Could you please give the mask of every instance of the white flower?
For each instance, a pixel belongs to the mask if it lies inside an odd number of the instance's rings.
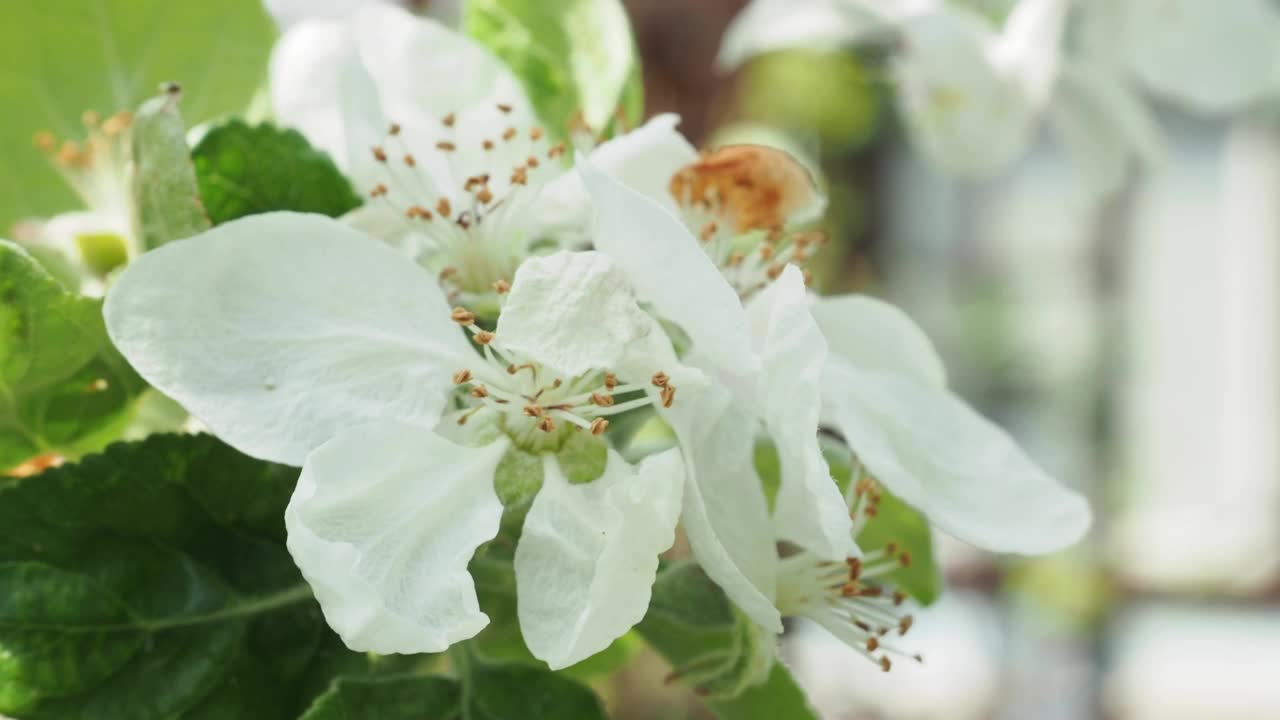
[[[82,201],[84,209],[62,213],[47,219],[24,221],[15,227],[14,238],[30,250],[62,280],[84,294],[97,296],[103,293],[108,273],[140,254],[142,249],[135,220],[131,186],[130,131],[132,116],[124,111],[103,120],[96,112],[86,112],[82,117],[87,136],[81,141],[67,139],[60,142],[48,131],[36,135],[36,145],[47,154],[53,166]]]
[[[521,260],[534,252],[584,243],[589,219],[588,199],[577,177],[569,171],[565,146],[540,127],[519,81],[495,56],[468,38],[436,22],[383,3],[367,3],[343,18],[302,21],[288,30],[274,49],[271,64],[271,89],[276,115],[286,124],[299,128],[314,144],[328,151],[370,200],[350,218],[353,225],[396,244],[439,276],[455,299],[471,308],[482,302],[487,315],[494,309],[493,284],[508,284]],[[660,116],[641,129],[606,142],[593,152],[596,161],[610,167],[640,156],[650,162],[687,148],[671,116]],[[668,176],[680,163],[665,167]]]
[[[731,188],[756,187],[767,198],[804,197],[800,189],[771,188],[779,179],[796,177],[776,170],[774,150],[721,176],[715,153],[689,167],[693,177],[673,181],[683,211],[719,214],[695,236],[678,217],[603,173],[587,170],[596,210],[596,247],[616,258],[640,296],[662,317],[682,327],[694,344],[683,360],[713,375],[729,396],[726,416],[692,426],[672,422],[690,461],[684,520],[695,555],[707,571],[756,622],[777,632],[777,610],[760,602],[776,598],[778,575],[772,537],[760,542],[757,530],[769,519],[742,435],[765,431],[778,448],[784,473],[772,519],[777,538],[794,542],[825,563],[857,556],[847,508],[828,472],[816,440],[819,424],[839,431],[873,477],[954,536],[996,552],[1045,553],[1076,542],[1089,526],[1090,513],[1083,499],[1055,482],[1016,446],[1005,432],[976,413],[946,388],[941,362],[923,334],[905,315],[885,303],[859,296],[809,299],[799,268],[812,241],[786,231],[786,210],[769,216],[768,230],[735,228],[735,219],[743,216]],[[691,498],[711,507],[733,508],[699,517]],[[719,435],[707,430],[722,424],[733,428]],[[726,244],[737,249],[726,255],[718,250]]]
[[[1151,90],[1202,114],[1220,114],[1241,110],[1280,92],[1280,56],[1275,51],[1280,44],[1280,10],[1271,0],[1092,0],[1084,4],[1085,31],[1098,54],[1105,54],[1119,72],[1130,72]]]
[[[1158,132],[1147,110],[1119,76],[1091,48],[1064,50],[1062,40],[1068,6],[1067,0],[1018,0],[1000,27],[972,9],[944,0],[812,0],[799,11],[787,0],[754,0],[729,29],[721,49],[720,63],[732,67],[763,51],[816,44],[837,46],[889,40],[891,76],[901,116],[917,149],[930,161],[946,171],[966,176],[989,176],[1006,170],[1024,154],[1042,120],[1047,120],[1080,172],[1083,186],[1088,192],[1103,195],[1116,191],[1136,163],[1151,164],[1160,158]]]
[[[495,537],[504,507],[495,488],[495,473],[508,452],[530,453],[542,467],[543,482],[533,501],[515,557],[521,627],[532,652],[558,669],[598,652],[641,619],[646,609],[659,553],[672,545],[683,483],[677,450],[631,465],[608,449],[602,476],[584,485],[569,482],[556,454],[572,435],[595,443],[613,414],[646,404],[680,407],[675,388],[694,390],[699,376],[681,366],[656,322],[638,307],[609,259],[599,253],[563,253],[527,260],[516,274],[495,331],[480,330],[469,310],[450,308],[432,276],[388,247],[338,222],[312,215],[273,213],[245,218],[146,254],[124,272],[109,294],[104,311],[111,338],[140,373],[232,445],[251,455],[304,468],[286,515],[289,550],[314,590],[329,623],[352,649],[386,653],[434,652],[473,635],[487,624],[466,567],[477,547]]]

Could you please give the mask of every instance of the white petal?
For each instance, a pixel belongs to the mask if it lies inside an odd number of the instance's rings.
[[[857,42],[885,29],[888,21],[898,13],[896,8],[877,7],[875,0],[763,0],[753,0],[731,23],[722,40],[717,62],[722,68],[731,69],[759,54],[794,47],[836,47]],[[918,6],[929,4],[914,0],[893,0],[886,5],[900,4]]]
[[[654,117],[637,129],[610,139],[590,152],[590,162],[597,168],[658,203],[674,214],[677,210],[669,189],[671,177],[681,168],[697,159],[697,152],[676,128],[680,121],[679,115],[665,113]],[[583,181],[581,169],[575,168],[550,182],[539,191],[537,204],[530,209],[539,219],[539,224],[553,229],[543,235],[566,236],[565,232],[556,228],[574,228],[578,239],[588,240],[591,214],[591,198]]]
[[[698,355],[716,367],[742,370],[752,366],[746,316],[737,295],[682,222],[655,202],[594,167],[589,160],[580,159],[579,166],[593,202],[592,238],[596,248],[614,259],[642,301],[652,304],[658,314],[678,324],[689,336]]]
[[[481,611],[467,567],[477,547],[496,536],[503,508],[493,488],[493,474],[508,445],[503,441],[476,448],[455,445],[424,427],[386,420],[348,430],[316,449],[308,458],[286,512],[289,551],[314,591],[329,624],[352,650],[385,653],[441,652],[453,643],[470,638],[488,624],[488,617]]]
[[[672,546],[680,510],[683,475],[679,451],[672,450],[646,458],[640,466],[632,466],[610,449],[605,474],[588,484],[569,484],[553,455],[544,454],[545,478],[526,519],[515,556],[519,619],[524,638],[532,653],[554,669],[566,667],[599,652],[641,620],[647,610],[660,554]]]
[[[1154,166],[1163,159],[1163,142],[1158,125],[1147,103],[1133,91],[1110,69],[1075,62],[1064,67],[1048,119],[1058,141],[1062,143],[1081,178],[1085,189],[1095,196],[1105,197],[1119,190],[1138,165]]]
[[[735,604],[753,620],[773,633],[782,632],[781,618],[774,604],[776,589],[776,552],[766,499],[753,463],[753,448],[758,422],[746,408],[735,404],[724,389],[713,386],[689,394],[663,413],[678,437],[687,468],[682,519],[693,554],[708,576],[718,584]]]
[[[941,360],[925,333],[901,310],[890,304],[865,295],[843,295],[816,298],[809,310],[821,329],[832,355],[842,358],[860,369],[901,373],[925,385],[941,387],[946,385],[946,372]]]
[[[899,109],[920,152],[947,172],[982,176],[1002,171],[1020,156],[1032,137],[1037,105],[1019,82],[1003,73],[987,52],[996,39],[994,28],[974,13],[958,8],[943,8],[904,22],[903,50],[897,54],[893,72],[897,83]]]
[[[1041,106],[1048,102],[1055,85],[1061,60],[1061,42],[1065,24],[1069,0],[1022,0],[1014,5],[1000,33],[988,51],[994,65],[1002,70],[1006,77],[1016,80],[1036,105]]]
[[[1280,89],[1280,57],[1275,50],[1280,44],[1280,11],[1271,0],[1163,0],[1158,5],[1148,2],[1116,3],[1124,6],[1128,14],[1119,19],[1126,32],[1122,38],[1130,68],[1151,89],[1202,113],[1223,113],[1260,100]]]
[[[495,331],[501,347],[518,352],[571,378],[588,371],[615,368],[626,350],[657,330],[655,323],[638,305],[623,276],[609,257],[601,253],[560,251],[553,255],[526,259],[517,271]]]
[[[319,19],[338,19],[346,16],[366,2],[394,2],[394,0],[263,0],[267,10],[281,28],[286,29],[303,21]]]
[[[776,446],[781,464],[781,482],[775,503],[773,520],[777,537],[794,542],[827,560],[840,561],[856,553],[848,507],[830,473],[818,440],[822,371],[827,355],[827,345],[808,308],[808,299],[802,274],[794,265],[788,265],[780,277],[753,298],[747,309],[753,325],[754,344],[761,357],[759,412]]]
[[[370,420],[392,418],[434,426],[444,404],[450,375],[475,355],[449,317],[449,309],[434,279],[391,248],[340,223],[317,215],[270,213],[241,219],[147,253],[127,268],[109,292],[104,311],[111,340],[154,387],[178,401],[226,442],[255,457],[298,465],[311,450],[344,428]]]
[[[360,60],[359,50],[349,25],[331,20],[311,20],[296,24],[279,39],[272,51],[269,67],[270,90],[274,113],[280,122],[301,131],[313,145],[327,152],[339,167],[351,172],[354,164],[366,156],[369,147],[378,143],[386,128],[386,122],[373,80]],[[366,167],[361,174],[352,177],[361,189],[377,182]]]
[[[1018,448],[1005,431],[983,418],[950,391],[921,383],[909,377],[883,370],[862,370],[835,358],[825,371],[825,414],[830,415],[854,452],[875,478],[906,502],[920,510],[940,528],[965,541],[991,551],[1030,554],[1049,552],[1074,544],[1090,525],[1090,510],[1082,497],[1058,484]]]

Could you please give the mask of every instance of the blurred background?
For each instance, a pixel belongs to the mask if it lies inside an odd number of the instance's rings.
[[[966,182],[942,176],[913,153],[896,121],[889,86],[876,78],[874,60],[856,52],[783,51],[760,56],[730,75],[716,70],[715,58],[725,27],[746,3],[741,0],[628,0],[644,66],[648,113],[678,111],[685,132],[700,147],[745,140],[780,142],[809,155],[829,181],[831,249],[813,268],[824,292],[863,291],[890,298],[922,323],[939,347],[960,393],[1013,432],[1054,475],[1092,497],[1097,521],[1089,541],[1068,553],[1032,560],[1002,560],[939,537],[949,591],[941,602],[921,615],[912,648],[926,654],[924,665],[899,664],[887,676],[815,627],[793,625],[783,651],[824,716],[832,720],[1076,720],[1270,720],[1280,717],[1280,366],[1280,135],[1267,119],[1206,120],[1158,103],[1155,111],[1169,147],[1164,162],[1105,200],[1082,192],[1062,152],[1046,139],[1010,172],[992,181]],[[694,703],[673,686],[669,698],[651,694],[666,669],[656,660],[637,662],[620,688],[627,719],[700,717]]]

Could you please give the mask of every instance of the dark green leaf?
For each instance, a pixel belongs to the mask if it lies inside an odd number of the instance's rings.
[[[299,471],[249,458],[207,436],[156,436],[139,443],[113,445],[103,454],[29,478],[0,481],[0,712],[23,719],[146,720],[150,718],[234,718],[271,720],[297,717],[338,672],[364,672],[369,662],[344,649],[326,626],[315,602],[284,547],[283,511]]]
[[[81,206],[32,141],[37,132],[47,130],[67,139],[83,140],[82,112],[90,109],[105,115],[135,108],[165,81],[179,82],[185,89],[184,112],[188,121],[201,122],[245,108],[261,82],[275,31],[259,0],[220,0],[216,2],[174,2],[170,0],[4,0],[0,30],[0,93],[8,110],[0,118],[0,235],[20,216],[43,216]]]
[[[468,720],[605,720],[606,716],[600,700],[592,690],[568,678],[545,669],[516,664],[492,665],[478,663],[473,665],[469,677],[470,709],[464,716]]]
[[[313,704],[300,720],[457,720],[461,718],[461,689],[457,680],[436,676],[405,675],[399,676],[356,678],[341,678]]]
[[[49,452],[73,456],[102,447],[123,429],[132,401],[145,385],[109,343],[101,313],[101,302],[72,294],[46,272],[30,255],[10,242],[0,241],[0,472],[35,455]]]
[[[580,110],[586,123],[595,130],[604,130],[620,108],[628,125],[634,126],[643,116],[643,99],[635,48],[625,9],[618,0],[563,0],[555,3],[541,0],[470,0],[465,6],[464,25],[466,32],[499,56],[520,79],[539,116],[560,139],[566,136],[573,118]]]
[[[185,127],[178,107],[181,91],[174,84],[167,92],[144,103],[135,115],[132,146],[134,161],[133,195],[139,218],[141,235],[145,248],[154,248],[167,242],[192,236],[210,227],[210,222],[201,203],[195,175],[185,138]]]
[[[325,153],[312,147],[300,133],[266,124],[250,126],[236,119],[210,130],[192,151],[202,199],[215,225],[251,214],[282,210],[317,213],[336,217],[359,206],[361,202],[348,181]]]

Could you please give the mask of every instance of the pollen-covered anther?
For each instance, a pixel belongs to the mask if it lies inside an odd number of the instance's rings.
[[[486,186],[482,186],[475,194],[476,199],[482,204],[487,204],[493,200],[493,192]]]
[[[898,625],[899,635],[904,637],[913,626],[914,620],[912,615],[904,615],[899,621]]]
[[[529,139],[536,142],[541,139],[544,135],[544,131],[539,127],[535,126],[530,129]]]
[[[559,143],[548,150],[547,157],[550,159],[555,159],[564,155],[566,151],[566,147],[564,143]]]
[[[528,170],[524,167],[518,167],[514,169],[510,178],[510,183],[513,185],[527,185],[528,179]]]
[[[539,165],[539,161],[535,156],[531,155],[526,159],[526,166],[531,169],[536,169]]]
[[[394,122],[389,124],[388,131],[388,135],[393,136],[397,136],[401,132],[401,128],[400,124]]]
[[[604,377],[604,386],[611,391],[617,387],[618,381],[615,373],[606,373]]]
[[[514,127],[508,127],[502,134],[502,139],[509,142],[515,138],[517,134],[517,129]]]
[[[522,410],[523,414],[529,417],[536,418],[542,418],[545,414],[545,410],[541,405],[535,404],[526,404]]]
[[[668,408],[672,407],[677,389],[673,386],[669,385],[662,388],[660,395],[663,407]]]
[[[412,205],[406,211],[406,217],[411,220],[419,219],[429,221],[433,218],[433,214],[425,208],[417,205]],[[456,268],[445,268],[446,271],[452,269],[456,274]]]
[[[492,287],[495,292],[500,295],[505,295],[510,291],[511,285],[507,280],[499,279],[492,284]]]
[[[474,324],[476,319],[475,314],[462,307],[454,307],[451,312],[451,319],[458,324],[465,326],[470,326]]]
[[[475,342],[481,345],[489,345],[495,337],[495,334],[489,331],[480,330],[473,335]]]
[[[452,377],[454,384],[462,385],[469,382],[474,378],[472,372],[468,369],[464,369],[454,373]]]
[[[482,148],[487,151],[491,151],[495,147],[495,143],[489,139],[484,139],[482,142]]]
[[[375,198],[383,197],[387,195],[389,190],[385,184],[379,183],[370,192],[370,197]]]
[[[387,161],[388,156],[384,148],[377,146],[371,148],[373,156],[377,162],[384,163]]]
[[[715,237],[718,230],[717,222],[711,221],[704,225],[700,233],[700,239],[704,242],[708,242]]]
[[[609,425],[609,421],[604,418],[596,418],[589,424],[589,431],[594,436],[600,436],[606,431]]]
[[[470,395],[475,398],[480,399],[488,397],[489,393],[487,389],[484,385],[480,384],[475,386],[470,390]]]
[[[500,103],[495,107],[501,112],[505,114],[509,114],[513,111],[513,106],[509,104],[504,103]]]
[[[449,280],[457,275],[459,271],[455,266],[446,266],[438,273],[438,279],[443,282]]]
[[[539,419],[537,424],[538,428],[544,432],[551,433],[555,428],[555,424],[549,415],[544,415]]]
[[[453,113],[449,113],[442,118],[442,122],[445,127],[450,128],[454,127],[456,120],[456,115]]]
[[[664,388],[668,386],[670,379],[668,375],[661,371],[659,371],[652,376],[651,381],[653,385],[660,388]]]
[[[615,402],[614,396],[610,395],[596,392],[598,393],[592,393],[589,399],[592,404],[603,407],[613,406]]]
[[[453,142],[445,140],[441,140],[436,143],[435,147],[439,150],[445,152],[452,152],[456,150],[456,144]]]
[[[775,280],[780,277],[785,268],[785,264],[776,264],[768,267],[766,271],[766,276],[771,280]]]
[[[879,664],[882,670],[886,673],[891,671],[892,667],[892,663],[890,659],[886,656],[881,656],[879,659]]]
[[[416,166],[416,160],[413,154],[407,152],[403,157],[403,161],[406,166],[411,168]]]
[[[437,213],[446,218],[451,217],[451,204],[447,198],[440,198],[437,202],[436,207]]]

